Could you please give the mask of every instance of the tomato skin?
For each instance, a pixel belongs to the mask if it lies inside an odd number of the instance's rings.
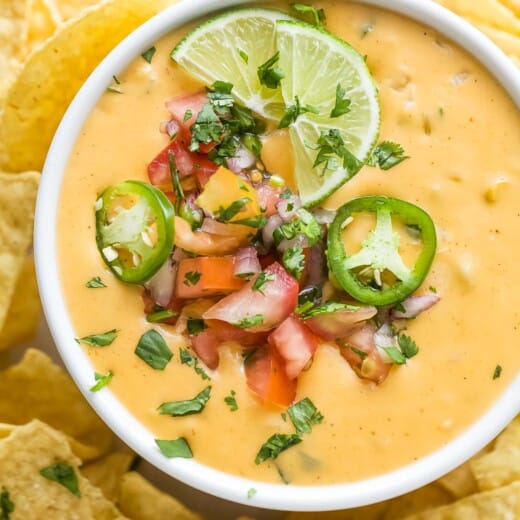
[[[315,352],[318,346],[318,340],[310,330],[295,315],[291,315],[283,322],[269,335],[268,340],[269,344],[275,349],[284,361],[286,374],[290,380],[295,380],[312,359]]]
[[[236,258],[233,256],[221,256],[219,257],[208,257],[186,258],[180,261],[176,281],[176,297],[181,298],[192,299],[230,293],[241,288],[247,282],[242,278],[234,276]],[[200,278],[195,284],[191,284],[185,274],[190,273],[200,273]]]
[[[293,312],[297,304],[299,287],[297,281],[287,273],[278,262],[274,262],[263,271],[273,280],[266,283],[262,290],[254,290],[253,287],[257,277],[250,281],[238,291],[225,297],[203,314],[204,319],[218,319],[235,325],[248,318],[260,315],[263,322],[246,329],[251,332],[259,332],[271,330],[277,326]]]
[[[197,355],[210,369],[214,370],[218,367],[219,361],[219,346],[226,342],[236,342],[244,346],[251,346],[260,344],[265,341],[265,336],[260,334],[254,334],[228,324],[214,320],[207,320],[206,324],[208,328],[197,334],[191,336],[192,347]]]
[[[256,350],[252,355],[248,357],[244,364],[246,378],[249,389],[265,402],[286,408],[295,400],[297,380],[291,380],[287,377],[282,360],[275,350],[269,346],[265,346]]]

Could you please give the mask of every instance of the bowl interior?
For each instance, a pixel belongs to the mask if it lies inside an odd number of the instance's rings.
[[[75,381],[95,410],[120,438],[145,459],[171,476],[203,491],[234,502],[273,509],[310,511],[329,510],[360,506],[396,496],[426,484],[454,468],[483,447],[517,414],[520,407],[520,375],[510,386],[492,408],[467,430],[443,448],[399,470],[363,481],[319,487],[288,486],[254,481],[229,475],[191,460],[164,458],[156,448],[152,433],[137,421],[109,390],[100,394],[88,392],[92,371],[88,357],[73,340],[75,334],[60,287],[56,248],[56,222],[60,188],[69,157],[82,126],[113,76],[126,68],[133,59],[173,29],[211,12],[239,4],[251,4],[254,0],[183,0],[147,22],[116,47],[96,69],[79,92],[62,120],[47,157],[38,198],[35,231],[35,253],[38,279],[45,312],[51,331],[62,358]],[[430,26],[469,51],[493,74],[520,108],[520,74],[504,54],[470,25],[432,2],[418,2],[414,0],[364,0],[360,2],[390,9]],[[247,498],[247,490],[253,487],[258,491],[253,498]]]

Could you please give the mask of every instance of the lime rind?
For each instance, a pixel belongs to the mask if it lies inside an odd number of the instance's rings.
[[[233,83],[233,93],[239,101],[261,116],[278,123],[283,116],[286,107],[279,89],[270,89],[260,84],[257,72],[259,67],[276,53],[276,21],[281,20],[291,20],[290,16],[280,11],[260,8],[233,10],[211,19],[198,26],[183,39],[171,52],[171,58],[192,75],[208,86],[217,80]]]
[[[348,172],[342,167],[323,173],[323,167],[313,168],[317,153],[315,146],[322,130],[338,129],[349,151],[363,163],[367,160],[378,138],[380,123],[380,112],[377,87],[362,56],[346,42],[321,29],[302,22],[282,20],[277,22],[277,44],[280,51],[279,67],[287,73],[282,83],[282,95],[287,105],[294,103],[294,99],[297,95],[301,105],[309,105],[318,109],[318,115],[308,112],[300,116],[290,128],[295,160],[295,176],[304,206],[313,206],[326,199],[357,172]],[[345,97],[351,100],[349,113],[336,118],[330,118],[330,113],[335,104],[336,88],[339,83],[346,92]]]

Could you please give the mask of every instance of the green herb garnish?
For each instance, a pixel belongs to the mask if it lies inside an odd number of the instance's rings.
[[[163,415],[170,415],[174,417],[195,414],[202,412],[210,398],[211,386],[208,386],[198,394],[192,400],[186,400],[166,402],[161,404],[158,409],[159,413]]]
[[[99,347],[103,347],[111,345],[116,338],[118,331],[114,329],[103,333],[89,335],[81,338],[75,338],[75,341],[80,344],[82,343],[90,346]]]
[[[262,215],[257,215],[259,216],[243,219],[233,221],[234,224],[239,224],[259,229],[265,226],[267,222],[267,218],[266,217]]]
[[[494,380],[500,377],[502,372],[502,368],[501,365],[497,365],[495,368],[493,375],[493,380]]]
[[[209,102],[203,106],[196,119],[195,123],[191,126],[192,138],[189,148],[190,151],[194,152],[199,151],[200,143],[209,144],[213,142],[220,143],[224,128],[211,102]]]
[[[218,219],[224,222],[228,222],[232,219],[239,213],[243,211],[245,206],[252,200],[248,197],[242,197],[234,202],[226,208],[221,207],[215,212]]]
[[[151,63],[154,55],[156,52],[156,48],[153,46],[141,54],[142,57],[146,62]]]
[[[192,118],[193,114],[192,110],[191,109],[187,109],[184,114],[183,118],[183,122],[186,122]]]
[[[163,370],[167,365],[173,356],[172,352],[159,332],[152,329],[141,336],[134,353],[150,366],[157,370]]]
[[[245,329],[261,325],[264,323],[264,316],[260,314],[259,314],[251,316],[247,317],[246,317],[236,323],[237,327]]]
[[[155,441],[160,450],[162,454],[168,458],[193,458],[193,454],[189,445],[185,438],[181,437],[174,440],[165,440],[155,439]]]
[[[10,520],[10,513],[14,512],[15,508],[15,504],[10,500],[10,496],[8,490],[2,486],[0,494],[0,520]]]
[[[411,358],[417,354],[419,350],[418,346],[413,339],[409,336],[402,334],[398,335],[398,343],[401,350],[403,354],[407,359]]]
[[[99,288],[105,288],[107,287],[104,283],[99,276],[95,277],[88,281],[85,285],[88,288],[94,288],[92,289]]]
[[[247,53],[239,49],[238,52],[241,58],[244,62],[244,63],[248,64],[249,58]]]
[[[398,365],[402,365],[406,363],[406,358],[399,348],[395,347],[391,346],[393,347],[382,347],[383,349],[387,354],[393,363]]]
[[[307,17],[312,24],[323,29],[326,18],[325,14],[324,9],[317,9],[312,6],[308,4],[294,3],[290,5],[296,12]]]
[[[279,226],[273,233],[273,238],[277,246],[283,239],[290,240],[300,235],[307,237],[309,248],[319,242],[321,238],[321,228],[315,217],[308,211],[301,207],[296,213],[296,218]]]
[[[190,271],[186,273],[185,272],[184,285],[191,286],[195,286],[199,281],[202,275],[202,273],[197,271]]]
[[[368,355],[367,353],[353,346],[349,346],[349,347],[354,353],[358,355],[361,360],[363,361]]]
[[[275,280],[275,275],[266,271],[262,271],[255,280],[252,286],[252,290],[257,291],[264,295],[264,291],[267,285],[267,283],[271,282]]]
[[[229,406],[231,412],[232,411],[233,412],[238,410],[238,405],[236,399],[236,392],[233,390],[231,390],[230,395],[225,397],[224,399],[225,403]]]
[[[188,349],[179,348],[181,364],[185,364],[193,368],[196,373],[204,380],[209,380],[210,378],[203,369],[198,366],[198,359],[192,355]]]
[[[336,96],[335,105],[330,114],[330,117],[333,118],[339,117],[349,112],[350,108],[351,100],[344,97],[346,92],[339,83],[336,88]]]
[[[279,87],[281,81],[285,76],[284,72],[278,67],[275,67],[275,65],[279,60],[280,54],[278,50],[272,57],[268,59],[265,63],[258,67],[257,73],[261,84],[271,89],[275,89]]]
[[[287,412],[298,434],[300,435],[304,433],[311,433],[313,425],[317,425],[323,421],[323,417],[309,398],[305,398],[300,401],[290,406],[287,410]]]
[[[318,114],[319,110],[315,107],[308,105],[301,106],[298,96],[295,96],[295,103],[287,107],[284,115],[279,124],[280,129],[288,127],[296,121],[299,116],[305,113],[312,112],[310,113]]]
[[[303,253],[303,248],[300,246],[294,246],[289,248],[284,251],[282,261],[285,268],[292,276],[298,280],[300,279],[305,265],[305,256]]]
[[[105,375],[95,372],[94,377],[96,382],[89,390],[92,392],[97,392],[109,384],[113,377],[113,373],[110,371]]]
[[[250,488],[247,493],[247,498],[252,498],[257,492],[258,491],[254,488]]]
[[[60,463],[48,466],[40,470],[40,475],[49,480],[58,483],[64,487],[77,497],[81,497],[78,479],[74,469],[68,464]]]
[[[404,149],[399,144],[388,141],[384,141],[375,147],[367,163],[369,166],[377,166],[383,170],[387,170],[397,165],[403,161],[409,158],[409,157],[405,155]]]
[[[317,143],[316,148],[318,151],[313,167],[317,167],[323,164],[322,175],[328,170],[333,171],[337,169],[341,166],[345,169],[350,176],[355,174],[362,167],[362,163],[348,150],[338,129],[331,129],[326,131],[322,131]]]
[[[301,442],[302,440],[300,436],[295,434],[274,434],[262,445],[255,459],[255,463],[259,464],[264,461],[270,459],[276,459],[280,453],[293,446]]]
[[[146,320],[151,323],[157,323],[169,319],[178,315],[178,312],[170,309],[162,309],[157,311],[146,316]]]
[[[194,335],[198,334],[207,328],[207,326],[204,321],[203,319],[193,318],[188,318],[187,323],[187,328],[189,335]]]

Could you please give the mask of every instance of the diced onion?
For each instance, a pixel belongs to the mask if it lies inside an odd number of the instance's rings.
[[[236,224],[232,224],[219,222],[211,218],[204,218],[200,229],[205,232],[216,235],[227,236],[237,236]]]
[[[391,326],[387,323],[384,323],[374,334],[374,342],[380,355],[383,362],[386,363],[392,363],[392,360],[384,349],[390,347],[398,347],[397,338],[393,333]]]
[[[325,208],[318,208],[312,212],[318,223],[323,225],[323,224],[327,225],[331,224],[335,217],[336,213],[336,211],[324,209]]]
[[[304,234],[300,234],[295,237],[289,240],[288,239],[284,239],[278,244],[277,249],[279,252],[283,252],[290,248],[299,246],[306,249],[309,245],[308,239]]]
[[[227,164],[229,169],[237,174],[241,172],[245,169],[251,168],[256,162],[256,158],[254,154],[246,148],[241,146],[238,149],[233,157],[227,159]]]
[[[296,212],[301,208],[301,202],[300,198],[296,195],[291,195],[288,199],[280,198],[279,202],[277,203],[276,208],[280,216],[285,222],[289,222],[291,220],[296,216]]]
[[[265,246],[269,248],[274,242],[273,235],[274,231],[283,224],[283,220],[280,216],[276,214],[269,217],[266,224],[262,229],[262,238]]]
[[[172,258],[168,258],[161,268],[146,284],[147,287],[154,302],[162,307],[167,307],[172,299],[175,283],[177,271],[177,262],[174,262]]]
[[[253,247],[247,247],[238,250],[236,254],[235,268],[234,272],[235,276],[247,275],[252,274],[260,273],[262,269],[259,261],[258,256],[257,250]]]

